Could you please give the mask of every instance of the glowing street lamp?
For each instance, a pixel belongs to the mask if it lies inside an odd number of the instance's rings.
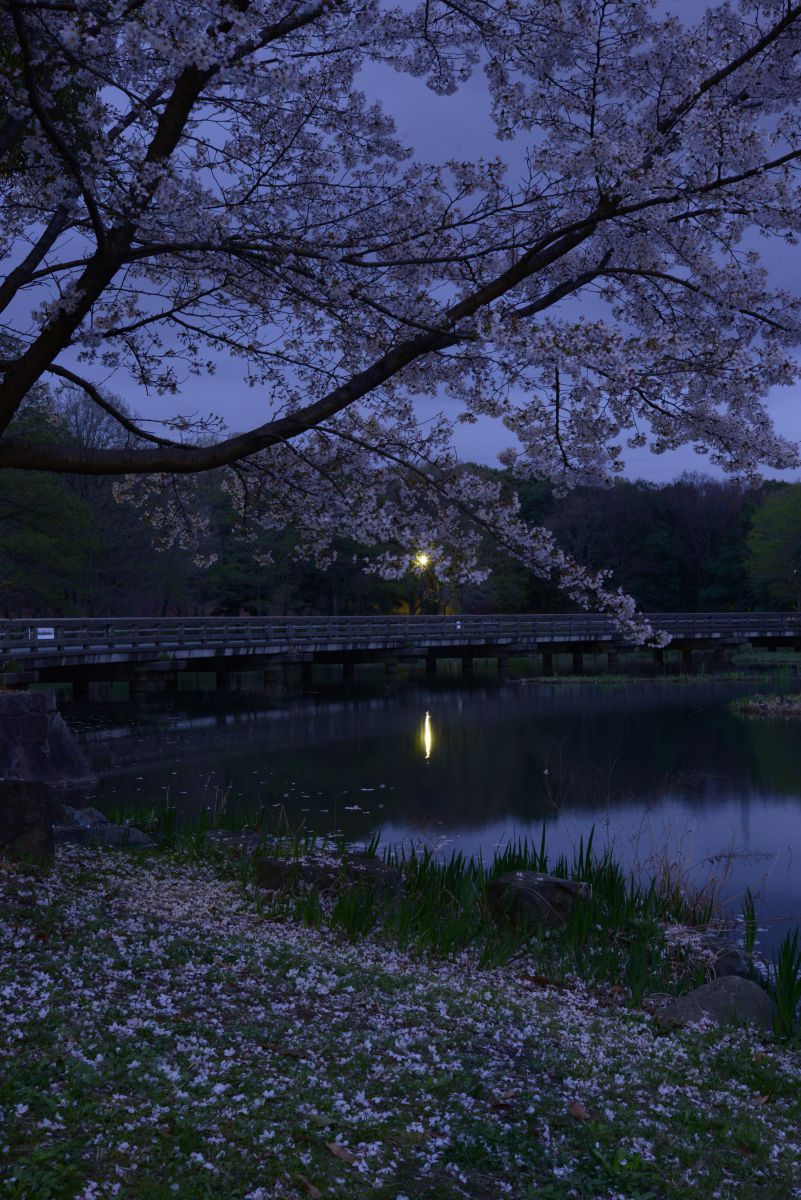
[[[410,615],[417,614],[418,594],[422,602],[427,587],[433,587],[436,583],[432,564],[433,560],[430,554],[422,550],[414,553],[411,562],[413,570],[413,588],[410,600]]]

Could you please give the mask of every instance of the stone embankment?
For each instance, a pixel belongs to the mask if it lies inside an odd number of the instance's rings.
[[[39,861],[49,861],[53,855],[53,823],[65,798],[86,793],[97,782],[89,763],[57,709],[53,692],[0,692],[0,847],[19,857]]]

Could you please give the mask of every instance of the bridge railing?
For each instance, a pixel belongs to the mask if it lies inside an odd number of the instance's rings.
[[[18,659],[55,655],[70,656],[149,651],[173,654],[203,647],[211,649],[312,649],[324,646],[342,648],[434,646],[452,644],[462,646],[509,643],[622,641],[610,618],[596,614],[333,617],[66,618],[30,618],[0,621],[0,657]],[[689,614],[648,614],[653,625],[677,638],[733,638],[776,637],[801,638],[801,613],[693,613]]]
[[[358,645],[393,643],[403,646],[432,640],[460,642],[503,640],[534,640],[537,636],[570,638],[612,636],[614,630],[608,619],[590,615],[525,616],[503,615],[448,617],[433,616],[323,617],[171,618],[24,619],[0,621],[0,653],[41,654],[153,648],[176,649],[180,647],[251,647],[255,645],[299,647],[323,644]]]

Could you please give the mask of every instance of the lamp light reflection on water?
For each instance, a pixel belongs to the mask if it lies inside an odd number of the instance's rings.
[[[426,712],[425,715],[423,730],[423,742],[426,760],[430,759],[433,741],[430,712]]]

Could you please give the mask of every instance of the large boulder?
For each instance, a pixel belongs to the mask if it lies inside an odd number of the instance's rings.
[[[709,965],[710,971],[715,978],[731,976],[749,977],[753,972],[752,957],[747,955],[740,947],[734,944],[710,939],[704,943],[714,955],[714,959]]]
[[[590,898],[592,889],[589,884],[556,876],[525,870],[509,872],[490,882],[487,887],[487,900],[494,917],[504,919],[511,919],[515,924],[542,925],[553,928],[563,928],[577,899]]]
[[[754,982],[735,975],[727,975],[715,979],[675,999],[657,1012],[656,1020],[659,1025],[666,1029],[698,1022],[706,1019],[720,1026],[752,1024],[765,1029],[772,1029],[775,1015],[775,1005],[764,989]]]
[[[259,851],[263,851],[267,845],[272,843],[274,839],[252,830],[235,831],[221,829],[205,830],[204,837],[205,845],[211,849],[223,851],[235,857],[242,857],[254,854]]]
[[[32,780],[60,788],[85,788],[94,784],[96,779],[88,761],[57,710],[55,696],[53,692],[0,692],[0,780]]]
[[[112,847],[129,847],[152,848],[157,844],[144,832],[132,826],[111,823],[104,815],[94,808],[78,809],[64,805],[61,809],[60,818],[53,826],[53,837],[55,842],[60,844],[64,843]]]
[[[57,820],[66,825],[72,825],[84,827],[88,829],[108,825],[109,821],[107,817],[97,809],[93,807],[78,808],[62,804]]]
[[[53,802],[51,789],[44,783],[28,780],[0,780],[0,853],[15,858],[42,863],[50,861],[53,855]]]

